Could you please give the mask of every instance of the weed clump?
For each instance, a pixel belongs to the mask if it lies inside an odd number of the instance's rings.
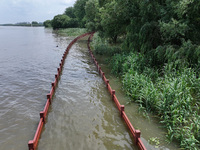
[[[200,86],[199,69],[200,61],[196,54],[199,53],[199,47],[191,44],[190,42],[184,42],[182,46],[178,50],[171,46],[165,48],[165,52],[163,47],[159,47],[154,51],[149,52],[148,55],[135,51],[127,52],[129,51],[118,51],[110,45],[98,37],[96,37],[97,39],[93,41],[93,47],[97,54],[106,55],[110,56],[109,65],[111,68],[111,72],[116,75],[121,77],[123,85],[123,88],[127,95],[131,97],[131,100],[139,103],[139,110],[148,111],[160,117],[160,121],[167,130],[167,138],[169,142],[174,140],[179,141],[182,148],[193,150],[199,149],[200,145],[200,108],[199,110],[200,102]],[[96,41],[99,44],[95,44]]]
[[[66,28],[64,29],[60,29],[56,31],[57,33],[65,36],[77,36],[81,35],[88,32],[87,31],[85,28]]]

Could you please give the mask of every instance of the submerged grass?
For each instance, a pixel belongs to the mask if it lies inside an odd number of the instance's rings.
[[[67,28],[65,29],[60,29],[56,31],[57,33],[62,35],[65,36],[78,36],[83,34],[87,32],[87,29],[85,28]]]
[[[163,73],[165,75],[159,75],[158,71],[152,69],[140,67],[141,63],[138,61],[131,65],[127,72],[123,72],[122,81],[127,94],[132,98],[132,100],[137,102],[148,111],[160,116],[161,123],[166,127],[168,132],[167,136],[169,141],[176,140],[180,142],[181,147],[188,149],[193,149],[195,150],[199,148],[200,134],[200,119],[199,115],[200,113],[199,109],[200,79],[196,77],[195,69],[187,68],[182,68],[182,70],[174,70],[169,72],[167,64]],[[127,59],[123,65],[127,65]],[[133,55],[134,59],[139,56]]]
[[[141,54],[136,52],[126,53],[119,50],[113,50],[112,52],[112,47],[105,42],[101,40],[97,37],[94,37],[93,46],[96,53],[111,56],[111,59],[109,61],[112,73],[122,77],[123,87],[127,95],[131,97],[132,101],[138,102],[141,110],[150,112],[155,114],[160,117],[160,121],[167,130],[167,138],[169,142],[174,140],[179,141],[181,148],[191,150],[196,150],[200,149],[200,108],[199,110],[200,102],[200,80],[198,71],[194,68],[190,68],[186,63],[184,63],[180,60],[174,61],[170,61],[160,68],[153,68],[148,62],[145,56]]]

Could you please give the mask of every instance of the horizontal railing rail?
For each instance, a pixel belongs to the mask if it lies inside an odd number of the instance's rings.
[[[87,42],[89,52],[94,62],[97,67],[97,69],[99,73],[102,77],[103,81],[104,81],[109,92],[112,97],[112,99],[115,103],[117,107],[120,112],[121,116],[124,120],[134,139],[135,143],[138,147],[141,150],[147,150],[144,145],[143,142],[142,142],[140,137],[141,133],[139,130],[135,130],[133,126],[127,116],[124,110],[125,109],[124,105],[121,105],[117,98],[115,94],[115,90],[112,89],[109,83],[109,81],[105,76],[105,74],[102,70],[93,54],[90,47],[90,42],[94,34],[93,32],[88,39],[88,44]]]
[[[29,150],[36,150],[42,131],[44,124],[45,126],[46,119],[50,105],[51,105],[53,96],[55,93],[56,86],[58,85],[58,82],[63,68],[66,57],[70,49],[75,42],[79,39],[84,37],[88,35],[90,35],[88,39],[88,44],[87,42],[89,52],[94,62],[97,67],[99,73],[102,77],[103,81],[104,81],[109,92],[112,97],[112,99],[115,103],[117,107],[120,112],[121,116],[124,120],[132,135],[136,144],[140,150],[146,150],[145,146],[144,145],[141,140],[140,136],[141,134],[139,130],[135,130],[128,118],[124,110],[124,105],[121,105],[117,98],[115,94],[115,90],[112,89],[109,83],[109,81],[106,77],[104,72],[102,70],[92,52],[90,46],[90,41],[94,34],[94,32],[90,33],[86,33],[76,38],[69,44],[64,53],[62,57],[61,62],[59,65],[59,68],[57,68],[57,74],[55,75],[55,79],[53,83],[52,81],[52,86],[50,91],[51,92],[47,94],[47,100],[43,111],[40,112],[40,118],[38,126],[33,139],[28,142],[28,146]]]
[[[40,112],[40,120],[36,131],[34,137],[32,141],[31,139],[28,143],[28,146],[29,150],[36,150],[36,149],[38,145],[39,139],[41,135],[42,129],[45,123],[45,119],[46,119],[49,108],[49,107],[51,104],[52,99],[55,92],[56,87],[58,84],[59,79],[63,68],[66,57],[69,51],[72,46],[77,40],[82,38],[86,36],[92,34],[90,33],[86,33],[77,37],[69,44],[64,53],[61,60],[61,63],[59,63],[59,68],[57,68],[57,74],[55,76],[55,80],[52,84],[52,86],[50,91],[51,92],[47,94],[47,100],[43,111]]]

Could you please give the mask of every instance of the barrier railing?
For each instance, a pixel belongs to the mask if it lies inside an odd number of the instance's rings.
[[[109,92],[112,97],[112,99],[115,103],[117,107],[120,112],[121,116],[124,120],[132,135],[134,139],[135,143],[138,147],[141,150],[147,150],[144,145],[143,142],[142,142],[140,137],[141,133],[139,130],[135,130],[127,116],[124,110],[125,109],[124,105],[121,105],[117,98],[115,94],[115,90],[112,90],[111,85],[110,87],[109,80],[105,77],[105,73],[101,70],[101,68],[96,60],[96,59],[93,54],[90,47],[90,42],[94,34],[94,32],[93,32],[88,39],[88,43],[87,44],[89,52],[94,62],[97,67],[97,69],[99,73],[102,77],[102,78],[106,85]]]
[[[59,79],[63,68],[66,57],[70,49],[75,42],[79,39],[84,37],[85,36],[90,35],[88,39],[88,44],[87,42],[89,52],[97,67],[98,71],[106,85],[110,94],[112,97],[112,99],[115,103],[117,107],[120,112],[121,116],[124,120],[128,127],[130,131],[133,136],[134,140],[136,144],[140,150],[146,150],[145,146],[144,145],[141,140],[140,136],[140,132],[139,130],[135,130],[131,123],[130,122],[124,110],[124,105],[121,105],[118,100],[115,94],[115,90],[112,90],[111,85],[110,87],[109,80],[105,77],[105,73],[101,70],[101,68],[95,58],[90,48],[90,41],[94,34],[94,32],[90,33],[86,33],[76,38],[69,44],[64,53],[62,57],[61,62],[59,65],[59,68],[57,68],[57,74],[55,75],[55,79],[53,83],[51,84],[52,86],[50,91],[51,92],[47,94],[47,101],[45,105],[44,110],[40,112],[40,120],[34,137],[32,141],[31,139],[28,143],[29,150],[36,150],[37,146],[38,146],[39,138],[40,138],[43,126],[44,126],[48,111],[49,107],[51,104],[53,96],[55,92],[56,87],[58,84]]]
[[[57,74],[55,76],[55,81],[51,84],[52,86],[49,94],[47,94],[47,101],[45,105],[44,110],[40,112],[40,120],[34,137],[32,141],[31,139],[28,143],[28,146],[29,150],[36,150],[39,140],[42,130],[43,127],[45,123],[45,119],[46,119],[49,107],[51,104],[52,99],[55,92],[56,87],[58,83],[61,73],[63,68],[64,62],[69,51],[73,44],[79,39],[91,34],[92,33],[86,33],[82,35],[77,37],[69,44],[64,53],[62,57],[61,62],[59,65],[59,68],[57,68]]]

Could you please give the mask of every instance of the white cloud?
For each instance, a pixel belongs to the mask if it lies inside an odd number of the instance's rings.
[[[60,0],[61,3],[69,5],[74,4],[75,0]]]
[[[67,7],[73,6],[76,0],[0,0],[0,24],[5,23],[13,23],[25,21],[29,21],[29,22],[34,20],[37,21],[44,21],[48,19],[52,19],[55,15],[63,13]]]

